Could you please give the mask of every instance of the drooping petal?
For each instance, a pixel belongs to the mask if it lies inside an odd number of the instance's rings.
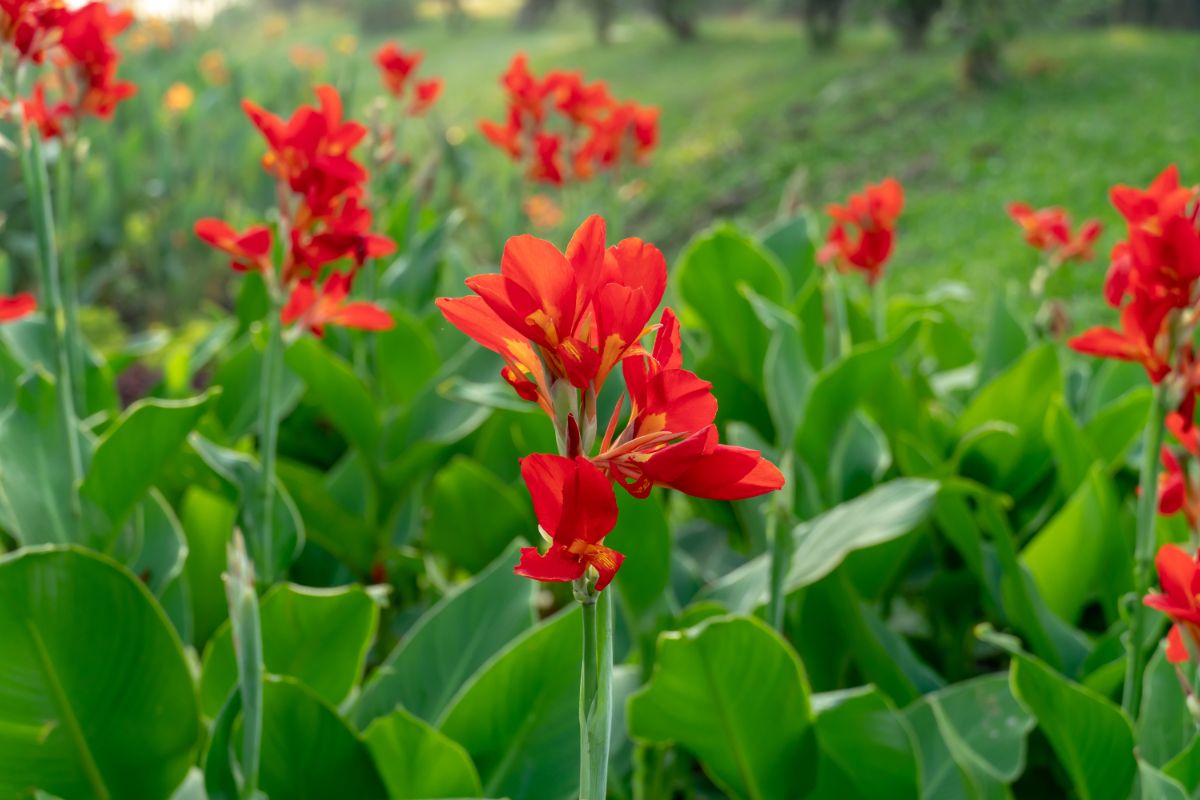
[[[0,296],[0,323],[14,321],[24,317],[35,311],[37,307],[36,298],[30,293],[20,293],[12,296]]]
[[[582,578],[587,568],[583,562],[567,553],[563,547],[553,545],[543,555],[537,548],[529,547],[521,549],[519,562],[514,569],[514,574],[544,582],[567,582]]]

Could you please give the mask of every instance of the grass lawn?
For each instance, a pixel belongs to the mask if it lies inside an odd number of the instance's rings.
[[[443,74],[447,84],[441,112],[471,135],[480,116],[500,117],[503,99],[496,80],[515,51],[526,50],[534,68],[569,67],[609,81],[617,94],[662,106],[662,142],[646,178],[644,205],[625,227],[672,252],[715,219],[731,217],[755,226],[771,221],[786,193],[803,207],[817,209],[865,183],[890,174],[902,179],[909,195],[894,267],[894,289],[919,289],[941,279],[961,279],[983,293],[1000,281],[1027,279],[1036,261],[1003,211],[1005,202],[1019,198],[1036,205],[1064,204],[1079,218],[1097,216],[1110,226],[1118,221],[1107,201],[1107,187],[1116,182],[1146,183],[1169,162],[1178,163],[1186,180],[1200,180],[1200,88],[1193,76],[1200,36],[1128,29],[1075,30],[1027,36],[1008,51],[1009,82],[986,93],[964,89],[958,76],[958,48],[946,41],[921,54],[902,53],[886,30],[854,30],[838,51],[824,56],[810,51],[801,29],[791,21],[743,17],[706,20],[701,41],[679,45],[650,19],[626,18],[609,48],[593,45],[586,20],[572,17],[537,33],[515,32],[506,19],[475,20],[465,32],[452,34],[435,22],[396,34],[401,43],[426,50],[425,74]],[[304,19],[284,37],[326,44],[347,27]],[[1057,290],[1089,299],[1105,268],[1099,263],[1078,270],[1074,287],[1061,282]],[[1112,230],[1101,241],[1102,254],[1118,236]],[[369,62],[361,48],[355,61]]]

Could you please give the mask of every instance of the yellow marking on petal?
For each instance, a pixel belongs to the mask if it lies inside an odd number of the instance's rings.
[[[550,346],[555,347],[559,345],[558,333],[553,321],[547,313],[543,309],[538,309],[529,314],[525,319],[525,322],[538,328],[544,333]]]

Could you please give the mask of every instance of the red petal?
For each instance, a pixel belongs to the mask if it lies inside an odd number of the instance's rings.
[[[366,302],[355,302],[347,304],[339,309],[329,318],[329,322],[343,327],[377,331],[388,330],[394,326],[394,321],[391,315],[385,310],[373,304]]]
[[[0,322],[11,322],[26,316],[36,310],[37,306],[35,297],[29,293],[21,293],[13,296],[0,296]]]
[[[1197,572],[1197,565],[1195,559],[1181,547],[1172,544],[1162,545],[1157,554],[1155,561],[1161,587],[1172,603],[1186,607],[1192,607],[1191,587]]]
[[[1167,639],[1166,657],[1169,663],[1176,664],[1187,663],[1190,659],[1190,655],[1182,634],[1181,626],[1177,625],[1173,625],[1170,630]]]
[[[520,552],[520,560],[514,569],[514,574],[544,582],[568,582],[581,578],[586,570],[586,566],[578,559],[569,555],[562,547],[552,546],[545,554],[541,554],[536,547],[522,548]]]

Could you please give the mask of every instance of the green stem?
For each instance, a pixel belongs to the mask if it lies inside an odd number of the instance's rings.
[[[254,565],[248,556],[240,533],[235,532],[227,551],[227,570],[224,576],[229,607],[232,638],[237,666],[238,685],[241,696],[243,723],[241,798],[248,800],[257,796],[260,760],[263,710],[262,706],[263,666],[260,612],[255,587]]]
[[[260,435],[261,485],[260,497],[259,566],[264,582],[268,585],[274,582],[274,521],[276,460],[278,431],[278,405],[283,373],[283,342],[278,302],[273,299],[266,318],[267,332],[261,375],[261,391],[258,426]]]
[[[848,354],[852,347],[852,340],[850,335],[846,302],[842,286],[835,268],[831,267],[827,271],[829,299],[829,304],[831,308],[831,323],[832,327],[827,344],[831,362]]]
[[[1124,681],[1123,708],[1136,720],[1141,698],[1142,679],[1146,665],[1146,653],[1143,642],[1148,625],[1153,624],[1141,600],[1151,586],[1156,542],[1155,532],[1159,462],[1159,453],[1163,437],[1166,411],[1165,388],[1161,382],[1154,390],[1153,404],[1148,417],[1144,438],[1136,516],[1136,527],[1134,557],[1134,603],[1131,609],[1127,668]]]
[[[877,340],[882,342],[886,339],[887,299],[883,278],[881,277],[871,288],[871,299],[875,330]]]
[[[63,139],[55,169],[55,212],[60,234],[59,240],[60,268],[66,329],[64,339],[74,392],[73,397],[77,413],[85,413],[87,407],[86,396],[84,345],[79,319],[79,295],[77,275],[73,261],[72,243],[69,231],[69,216],[72,194],[72,176],[70,150],[68,143]]]
[[[69,358],[65,342],[68,334],[63,306],[63,290],[54,233],[54,216],[47,171],[40,135],[36,125],[24,125],[20,158],[22,177],[29,193],[30,209],[36,235],[37,253],[42,285],[42,307],[49,324],[51,347],[58,363],[53,364],[59,417],[66,445],[72,486],[71,512],[77,528],[81,523],[82,513],[78,491],[84,476],[79,430]]]
[[[780,524],[780,514],[773,512],[768,515],[768,534],[772,539],[770,585],[767,612],[767,623],[778,632],[783,633],[786,600],[786,592],[785,581],[792,557],[793,545],[792,531],[788,523]]]
[[[583,633],[583,661],[581,675],[580,708],[580,800],[604,800],[607,792],[607,772],[611,738],[612,702],[613,615],[610,594],[605,592],[596,593],[592,586],[576,586],[576,595],[582,607]]]

